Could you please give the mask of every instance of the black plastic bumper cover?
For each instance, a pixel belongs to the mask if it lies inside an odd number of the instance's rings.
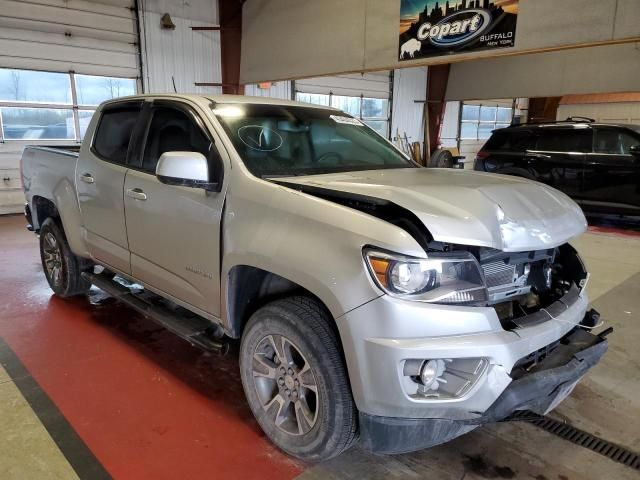
[[[518,410],[530,410],[543,415],[554,406],[558,399],[562,399],[585,374],[588,370],[596,364],[607,350],[607,341],[602,337],[597,336],[580,329],[576,329],[562,339],[561,344],[542,361],[526,370],[520,369],[512,371],[511,375],[514,379],[487,411],[475,418],[468,420],[398,418],[374,416],[360,413],[360,441],[363,448],[378,453],[402,453],[419,450],[443,443],[472,430],[482,424],[499,421]]]

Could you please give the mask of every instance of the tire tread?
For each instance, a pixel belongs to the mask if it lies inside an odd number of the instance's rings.
[[[316,300],[307,296],[295,296],[273,302],[277,304],[288,305],[290,310],[309,325],[319,338],[330,338],[334,341],[325,343],[329,350],[329,363],[336,365],[344,365],[343,356],[339,348],[340,342],[335,329],[330,327],[332,320],[323,306]],[[343,434],[336,445],[336,452],[332,456],[337,455],[349,448],[356,439],[358,430],[357,413],[353,400],[351,400],[352,406],[346,410],[350,415],[345,415],[341,431]],[[339,380],[340,398],[352,398],[348,377],[343,370],[339,370]]]
[[[244,331],[241,347],[242,352],[246,338],[254,338],[254,332],[260,329],[262,318],[273,315],[287,320],[286,327],[295,329],[300,336],[309,339],[309,348],[315,349],[316,357],[321,363],[319,367],[324,371],[325,378],[330,379],[330,398],[324,400],[332,402],[331,411],[335,412],[331,418],[322,448],[314,448],[305,452],[297,452],[295,448],[285,446],[281,447],[290,454],[307,461],[318,462],[337,456],[346,450],[356,441],[358,433],[358,413],[352,395],[338,331],[332,316],[320,301],[310,296],[296,295],[275,300],[256,310],[245,326]]]

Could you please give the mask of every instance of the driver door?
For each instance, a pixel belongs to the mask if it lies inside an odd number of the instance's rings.
[[[131,164],[125,180],[124,193],[128,243],[131,254],[131,275],[156,290],[196,309],[201,314],[220,317],[220,231],[225,188],[218,192],[208,192],[203,189],[162,184],[154,173],[161,154],[172,151],[189,151],[202,153],[208,160],[210,180],[221,181],[222,161],[212,136],[201,116],[190,106],[174,101],[155,101],[152,107],[148,132],[136,165]]]

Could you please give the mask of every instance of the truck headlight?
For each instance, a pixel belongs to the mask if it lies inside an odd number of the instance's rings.
[[[476,258],[468,252],[429,253],[427,258],[416,258],[367,248],[363,251],[367,265],[373,278],[383,291],[391,295],[411,300],[443,304],[485,305],[487,301],[487,291],[482,272]]]

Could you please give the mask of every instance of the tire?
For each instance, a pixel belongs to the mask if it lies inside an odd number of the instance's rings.
[[[430,161],[430,165],[434,168],[452,168],[454,163],[453,156],[450,151],[443,149],[438,149],[433,152]]]
[[[86,262],[72,253],[62,229],[54,219],[49,217],[42,224],[40,230],[40,252],[43,269],[50,287],[58,297],[66,298],[87,293],[91,285],[80,276]]]
[[[240,367],[243,386],[250,408],[262,429],[275,445],[290,455],[306,461],[319,461],[334,457],[350,447],[356,438],[357,426],[357,412],[351,393],[337,334],[332,327],[333,320],[320,303],[308,297],[297,296],[275,301],[264,306],[255,312],[249,320],[242,337],[240,349]],[[288,362],[285,373],[280,369]],[[276,344],[281,346],[276,353]]]

